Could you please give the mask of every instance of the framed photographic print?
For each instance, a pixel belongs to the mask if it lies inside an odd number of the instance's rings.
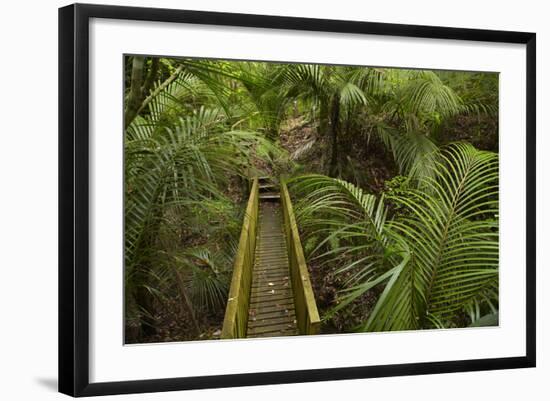
[[[59,9],[59,391],[70,395],[83,396],[529,367],[535,366],[535,34],[531,33],[161,9],[76,4]]]

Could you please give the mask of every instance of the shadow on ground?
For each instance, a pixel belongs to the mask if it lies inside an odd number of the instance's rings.
[[[49,389],[49,390],[57,392],[58,390],[58,382],[57,378],[35,378],[36,382],[45,388]]]

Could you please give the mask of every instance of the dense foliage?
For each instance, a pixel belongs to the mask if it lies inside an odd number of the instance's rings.
[[[325,332],[375,331],[457,327],[494,323],[498,318],[498,74],[315,65],[135,57],[126,58],[125,81],[125,228],[126,342],[141,342],[217,338],[221,326],[250,175],[287,176]]]

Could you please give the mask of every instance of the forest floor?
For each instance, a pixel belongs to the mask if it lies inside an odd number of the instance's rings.
[[[189,312],[183,308],[184,302],[178,297],[173,297],[164,302],[162,306],[157,308],[158,312],[156,316],[157,328],[156,333],[140,340],[141,343],[171,342],[197,340],[219,339],[221,332],[225,310],[215,314],[196,314],[195,318],[197,321],[199,328],[194,324],[193,319]]]
[[[379,193],[384,190],[385,181],[393,177],[398,173],[393,159],[382,143],[374,139],[370,141],[366,139],[360,143],[348,141],[344,137],[339,139],[339,153],[347,156],[339,158],[338,172],[340,177],[373,193]],[[288,152],[291,161],[295,163],[295,173],[303,173],[328,174],[329,156],[330,145],[328,135],[319,135],[317,127],[301,117],[288,119],[283,123],[279,137],[281,147]]]

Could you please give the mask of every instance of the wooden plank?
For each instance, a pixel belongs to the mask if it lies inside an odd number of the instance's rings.
[[[258,258],[258,262],[262,264],[260,272],[275,271],[284,271],[288,272],[288,261],[283,259],[276,260],[272,259],[270,259]]]
[[[259,317],[253,315],[249,317],[249,329],[282,324],[287,325],[295,325],[296,321],[294,316],[284,315],[265,317]]]
[[[287,335],[297,335],[298,333],[296,328],[296,324],[289,322],[283,322],[279,323],[274,323],[270,325],[258,326],[248,328],[250,329],[249,335],[258,335],[263,334],[264,336]]]
[[[282,302],[277,302],[273,304],[250,304],[249,309],[249,315],[250,311],[254,311],[252,313],[260,314],[264,313],[268,313],[278,311],[294,311],[294,305],[293,300]]]
[[[286,250],[286,246],[280,245],[276,245],[278,246],[266,246],[260,251],[256,251],[257,256],[258,255],[279,255],[283,256],[288,257],[287,251]],[[283,241],[282,237],[281,239],[277,239],[277,241],[279,241],[283,242]],[[263,241],[269,240],[264,237],[263,236]]]
[[[256,270],[256,275],[259,276],[263,274],[267,275],[278,274],[285,274],[290,277],[290,273],[288,267],[288,262],[284,263],[274,263],[276,262],[270,263],[265,262],[260,258],[257,259],[258,264],[262,263],[262,266],[257,266],[258,270]]]
[[[286,293],[288,294],[275,294],[271,296],[265,295],[258,295],[250,299],[250,304],[252,305],[262,303],[279,303],[289,301],[289,302],[293,300],[293,297],[291,293]]]
[[[289,276],[290,278],[290,274],[288,270],[288,264],[284,265],[285,264],[277,264],[273,263],[266,266],[262,267],[262,270],[261,270],[256,273],[256,277],[260,278],[264,278],[270,276],[276,275]]]
[[[251,303],[258,303],[260,300],[268,302],[283,299],[293,299],[292,291],[288,288],[283,289],[278,291],[273,289],[263,288],[264,289],[259,289],[251,293],[251,300],[250,298]]]
[[[286,280],[290,281],[290,277],[288,271],[281,270],[277,269],[278,270],[259,272],[256,277],[256,281],[253,281],[254,284],[259,283],[261,283],[265,281],[282,280]]]
[[[278,281],[274,280],[267,280],[260,282],[253,283],[252,288],[252,290],[270,290],[272,289],[276,291],[279,290],[285,290],[290,288],[289,280],[285,280],[281,278]]]
[[[265,200],[276,200],[280,199],[280,195],[276,195],[267,193],[263,193],[265,194],[260,195],[260,199]]]
[[[263,262],[267,263],[280,261],[285,262],[287,267],[288,267],[288,258],[286,254],[282,254],[282,251],[276,251],[278,252],[270,251],[270,253],[259,253],[255,255]]]
[[[290,273],[289,273],[288,269],[278,268],[270,270],[268,269],[264,269],[260,271],[257,271],[257,273],[256,277],[261,278],[263,278],[271,276],[275,276],[290,277]]]
[[[279,316],[285,316],[296,318],[295,312],[293,308],[293,304],[289,302],[289,304],[276,307],[271,306],[265,306],[261,308],[255,308],[252,306],[249,310],[249,317],[254,316],[258,318],[270,317]],[[250,320],[249,323],[253,323]]]
[[[271,270],[267,269],[264,268],[263,270],[259,271],[256,273],[256,277],[260,278],[266,278],[272,276],[290,276],[290,273],[288,271],[288,267],[287,267],[283,265],[279,265],[271,264],[272,268]]]
[[[277,269],[271,272],[267,271],[257,274],[254,278],[252,285],[256,287],[263,285],[268,286],[281,285],[290,282],[290,277],[288,272],[281,269]]]
[[[265,273],[267,274],[272,273],[284,273],[290,275],[288,268],[288,262],[283,260],[279,261],[275,261],[263,260],[262,258],[258,258],[257,262],[263,264],[259,268],[262,270],[258,270],[258,274]]]
[[[288,275],[290,275],[288,268],[288,261],[282,260],[277,261],[273,261],[265,260],[261,258],[257,258],[258,266],[258,273],[285,273]]]
[[[285,284],[290,282],[290,277],[288,271],[278,270],[274,272],[270,272],[258,273],[253,282],[252,286],[259,286],[263,285],[270,286],[280,284]]]
[[[248,335],[250,337],[269,337],[280,336],[297,335],[298,333],[295,325],[287,324],[280,324],[278,325],[268,326],[251,329]]]
[[[290,280],[285,280],[283,275],[283,277],[277,277],[273,280],[269,277],[264,278],[260,281],[256,281],[252,283],[251,289],[255,289],[254,293],[259,290],[272,291],[270,290],[278,291],[276,290],[283,291],[281,290],[291,291]]]
[[[277,271],[271,272],[266,272],[258,273],[256,280],[252,282],[254,286],[258,286],[265,282],[284,281],[290,281],[289,273],[285,271]]]
[[[271,277],[275,276],[275,278],[279,277],[281,280],[286,278],[290,279],[290,274],[288,270],[288,268],[275,268],[272,270],[266,269],[259,271],[256,272],[254,278],[258,280],[262,280]]]
[[[249,319],[254,316],[256,320],[261,319],[267,319],[277,317],[288,317],[294,320],[295,318],[295,313],[293,309],[287,309],[283,308],[275,309],[270,311],[262,310],[260,312],[256,312],[256,310],[251,308],[249,311]]]
[[[290,287],[290,280],[287,274],[287,276],[266,277],[259,279],[252,284],[252,288],[263,288],[261,287],[267,288],[274,287],[272,288]]]
[[[288,256],[285,254],[280,254],[284,251],[270,251],[266,253],[258,253],[254,256],[256,257],[260,260],[267,262],[275,262],[280,261],[284,262],[287,268],[288,268]]]

